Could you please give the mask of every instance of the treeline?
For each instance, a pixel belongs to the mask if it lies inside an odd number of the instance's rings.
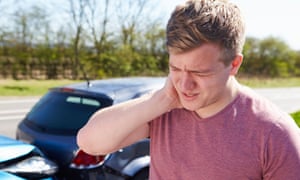
[[[247,38],[244,48],[243,52],[244,56],[244,61],[240,71],[243,74],[249,76],[276,77],[300,77],[300,51],[296,51],[291,49],[285,42],[279,39],[273,37],[269,37],[261,40],[254,38]]]
[[[153,9],[159,1],[137,0],[116,0],[112,1],[106,0],[62,0],[55,4],[51,4],[49,0],[47,4],[23,4],[23,1],[0,1],[0,17],[6,17],[6,19],[0,22],[0,78],[29,79],[51,79],[64,78],[79,79],[87,76],[90,78],[100,78],[118,76],[159,75],[167,69],[167,55],[164,46],[164,24],[162,19],[159,15],[153,16]],[[1,22],[10,22],[7,24],[1,24]],[[11,11],[3,13],[9,9]]]
[[[80,49],[79,57],[79,64],[76,65],[72,47],[60,45],[53,46],[37,45],[36,47],[22,46],[17,44],[14,46],[1,46],[0,67],[0,78],[27,79],[81,79],[85,76],[92,79],[99,78],[123,76],[136,76],[151,75],[149,76],[165,75],[168,71],[168,55],[164,48],[163,42],[155,50],[143,46],[150,42],[146,41],[137,47],[121,46],[108,46],[106,50],[98,57],[92,47],[87,47]],[[240,71],[241,74],[248,76],[279,77],[283,77],[300,76],[300,53],[292,50],[283,42],[273,38],[268,38],[261,40],[252,38],[248,38],[245,45],[244,52],[244,61]],[[164,41],[163,31],[160,40],[162,42]]]
[[[162,19],[156,18],[153,14],[151,6],[157,5],[146,0],[130,0],[126,1],[120,0],[111,1],[107,0],[63,0],[63,11],[59,11],[58,6],[53,4],[47,8],[43,5],[27,6],[26,10],[22,4],[18,5],[16,0],[11,4],[0,4],[3,11],[5,6],[12,6],[16,7],[13,11],[5,14],[1,11],[2,15],[10,19],[9,24],[0,24],[0,78],[27,79],[81,79],[87,77],[91,79],[124,76],[156,76],[165,75],[168,71],[168,55],[165,49],[165,28]],[[244,49],[244,63],[241,69],[241,74],[249,76],[282,77],[300,76],[300,53],[292,49],[282,40],[271,37],[264,39],[258,39],[248,37]],[[59,13],[59,19],[52,18],[55,13]]]
[[[82,79],[86,77],[91,78],[100,78],[126,76],[154,76],[166,74],[168,68],[167,59],[167,55],[165,51],[157,52],[154,54],[148,51],[138,50],[131,49],[127,47],[121,47],[118,49],[111,46],[111,49],[98,56],[92,51],[84,50],[80,50],[79,60],[79,64],[76,64],[74,55],[70,49],[66,48],[64,50],[52,49],[44,49],[44,53],[39,53],[40,49],[31,49],[30,52],[22,51],[15,54],[9,54],[1,55],[0,60],[0,78],[27,79]],[[9,51],[13,48],[10,46]],[[70,55],[67,51],[70,50]]]
[[[139,40],[133,44],[124,44],[113,40],[103,43],[101,47],[87,46],[80,46],[74,53],[74,45],[70,44],[37,44],[33,45],[14,43],[6,43],[0,47],[0,78],[27,79],[81,79],[87,77],[92,79],[109,77],[150,75],[151,76],[163,75],[167,72],[168,66],[168,56],[164,47],[164,30],[154,30],[149,33],[140,35]]]

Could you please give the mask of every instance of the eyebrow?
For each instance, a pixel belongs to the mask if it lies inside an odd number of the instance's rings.
[[[189,70],[185,69],[185,71],[192,73],[203,74],[210,73],[214,72],[210,69],[196,70]],[[180,70],[184,70],[182,69],[181,69],[178,67],[177,67],[174,65],[170,63],[169,62],[169,67]]]

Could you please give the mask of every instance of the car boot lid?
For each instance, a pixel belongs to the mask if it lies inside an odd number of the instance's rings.
[[[20,141],[17,141],[8,137],[0,136],[0,163],[13,159],[26,155],[33,151],[33,150],[35,147],[29,144],[24,143]]]

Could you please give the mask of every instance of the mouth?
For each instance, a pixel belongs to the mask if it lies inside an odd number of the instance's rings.
[[[182,98],[187,101],[191,101],[197,98],[198,94],[196,93],[183,93],[182,91],[181,95],[182,93]]]

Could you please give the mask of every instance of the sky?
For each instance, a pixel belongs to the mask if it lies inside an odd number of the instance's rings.
[[[246,21],[246,37],[253,37],[263,39],[269,37],[273,37],[278,38],[282,40],[289,45],[289,47],[295,50],[300,50],[300,24],[298,18],[300,15],[300,0],[235,0],[229,0],[238,5],[242,11]],[[157,5],[153,8],[152,6],[154,12],[158,12],[162,17],[166,23],[171,13],[177,4],[185,3],[185,0],[156,0]],[[56,3],[67,2],[67,0],[63,1],[59,0],[49,0],[44,2],[49,2]],[[42,3],[38,0],[27,0],[28,4],[37,3]]]
[[[300,0],[284,0],[280,1],[268,0],[232,0],[230,1],[238,5],[243,13],[244,17],[246,21],[246,37],[253,37],[261,39],[269,37],[273,37],[281,39],[289,45],[289,47],[295,50],[300,50],[300,19],[299,21],[300,13]],[[170,14],[176,5],[185,1],[183,0],[160,0],[161,6],[165,11],[165,12]]]

